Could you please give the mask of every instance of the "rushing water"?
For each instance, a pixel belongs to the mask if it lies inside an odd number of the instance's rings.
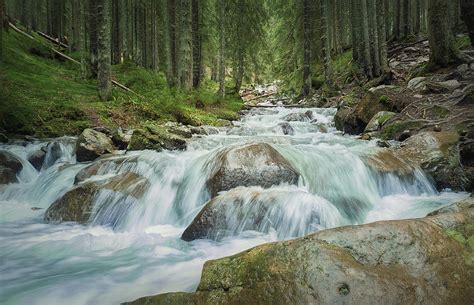
[[[27,160],[28,156],[40,148],[44,143],[2,146],[22,159],[23,169],[19,176],[20,183],[0,187],[0,304],[116,304],[143,296],[173,291],[191,291],[197,287],[203,263],[207,260],[233,254],[253,246],[267,242],[301,236],[322,229],[350,224],[358,224],[380,220],[420,217],[435,209],[467,196],[465,193],[437,192],[427,178],[418,170],[408,177],[401,178],[391,174],[374,173],[364,162],[364,157],[377,149],[375,142],[366,142],[339,134],[333,127],[334,109],[312,109],[313,120],[290,122],[294,135],[285,135],[281,125],[285,116],[291,113],[304,113],[308,109],[254,109],[233,127],[211,136],[193,138],[186,152],[163,152],[141,151],[118,156],[103,162],[95,179],[113,176],[120,173],[134,172],[148,179],[151,186],[137,204],[110,191],[102,191],[94,198],[94,206],[89,225],[85,226],[72,223],[50,224],[43,222],[45,210],[56,200],[73,187],[75,175],[88,164],[75,164],[74,141],[69,138],[60,139],[60,159],[54,160],[49,149],[45,164],[39,173]],[[229,227],[233,234],[218,241],[198,240],[188,243],[180,239],[181,234],[199,212],[210,196],[206,188],[206,182],[215,166],[216,157],[222,150],[260,142],[269,143],[284,156],[301,175],[297,186],[279,185],[265,190],[258,187],[241,187],[221,194],[219,200],[225,205],[238,197],[241,203],[240,209],[229,204],[228,217]],[[247,223],[252,219],[245,216],[260,212],[265,213],[257,231],[246,231]]]

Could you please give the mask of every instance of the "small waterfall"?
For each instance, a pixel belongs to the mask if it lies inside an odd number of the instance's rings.
[[[312,109],[254,108],[230,128],[221,128],[218,134],[190,139],[187,152],[140,151],[103,157],[91,163],[75,163],[75,138],[65,138],[26,144],[0,145],[0,150],[8,150],[20,159],[23,167],[18,177],[20,183],[0,186],[0,203],[2,210],[0,221],[0,275],[0,300],[10,304],[95,304],[100,296],[101,304],[115,304],[143,296],[172,291],[191,291],[196,288],[203,263],[207,260],[233,254],[262,243],[301,236],[320,230],[344,225],[359,224],[380,220],[422,217],[432,210],[469,196],[465,193],[437,192],[428,178],[418,168],[404,174],[380,171],[369,164],[368,157],[378,150],[375,141],[369,142],[340,134],[334,127],[335,109]],[[300,175],[297,185],[279,184],[265,189],[259,186],[237,187],[212,198],[207,183],[220,165],[220,156],[227,151],[257,143],[270,144]],[[98,187],[93,195],[89,221],[85,226],[73,223],[51,224],[43,222],[46,209],[67,192],[92,183]],[[210,240],[203,239],[185,243],[180,237],[202,211],[212,205],[220,214],[220,222],[207,232]],[[116,190],[107,183],[131,173],[145,184],[138,186],[132,183],[124,190]],[[46,150],[43,164],[38,170],[27,160],[41,149]]]

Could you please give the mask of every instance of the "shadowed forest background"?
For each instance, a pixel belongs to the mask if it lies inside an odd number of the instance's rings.
[[[111,0],[97,1],[73,0],[2,0],[1,7],[4,28],[2,32],[1,107],[0,129],[10,133],[50,136],[80,133],[85,127],[99,125],[137,127],[147,120],[172,120],[193,125],[208,124],[219,125],[219,119],[234,119],[241,106],[239,92],[243,87],[278,80],[282,82],[280,87],[294,100],[319,92],[325,97],[337,96],[344,87],[362,85],[375,78],[374,83],[388,83],[395,77],[387,62],[398,48],[430,38],[430,60],[409,73],[415,75],[460,61],[457,49],[469,46],[469,37],[457,35],[469,32],[472,40],[472,4],[468,1],[418,0],[313,1],[186,0],[152,1]]]

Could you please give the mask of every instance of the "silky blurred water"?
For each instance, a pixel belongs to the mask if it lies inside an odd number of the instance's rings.
[[[151,186],[141,199],[134,201],[107,190],[100,191],[94,200],[94,207],[88,226],[71,223],[49,224],[43,222],[45,210],[55,201],[73,187],[76,174],[89,165],[75,163],[73,138],[56,139],[60,146],[60,159],[54,160],[49,149],[46,159],[48,164],[38,172],[26,159],[45,143],[36,143],[0,146],[18,156],[24,167],[19,176],[20,183],[0,187],[0,304],[116,304],[143,296],[174,291],[193,291],[198,284],[203,263],[208,260],[232,254],[266,242],[302,236],[318,230],[344,225],[365,223],[380,220],[422,217],[433,210],[468,196],[466,193],[438,192],[420,170],[415,170],[408,178],[376,172],[365,164],[365,157],[378,149],[375,142],[367,142],[337,133],[333,124],[335,109],[310,109],[312,118],[296,121],[286,122],[284,117],[292,113],[304,114],[309,109],[257,108],[252,110],[231,128],[221,129],[219,134],[193,138],[184,152],[160,152],[148,151],[132,152],[102,161],[98,174],[89,179],[101,179],[122,173],[133,172],[147,178]],[[181,234],[210,198],[205,184],[215,168],[217,155],[234,147],[241,147],[250,143],[268,143],[284,156],[301,175],[297,185],[278,185],[268,189],[257,187],[242,187],[220,194],[219,202],[228,207],[226,216],[229,232],[218,241],[198,240],[188,243],[180,239]],[[262,220],[256,231],[248,231],[250,216],[263,211]],[[291,126],[292,135],[284,135],[282,124]],[[233,204],[237,198],[240,204]]]

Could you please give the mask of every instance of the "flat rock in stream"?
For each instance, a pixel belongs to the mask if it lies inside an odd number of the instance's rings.
[[[257,143],[224,150],[216,157],[218,160],[214,171],[207,183],[208,188],[212,197],[216,196],[219,192],[229,190],[239,186],[259,186],[266,188],[283,183],[293,184],[297,184],[300,175],[284,157],[270,145],[265,143]]]
[[[377,222],[358,226],[349,226],[326,230],[298,239],[265,244],[232,256],[206,262],[197,291],[193,293],[169,293],[151,297],[145,297],[126,304],[135,305],[157,305],[172,304],[176,305],[233,304],[259,304],[263,305],[310,304],[330,305],[337,304],[384,304],[391,305],[424,304],[440,305],[449,304],[470,304],[474,298],[474,248],[472,242],[474,238],[474,209],[471,204],[462,204],[458,208],[442,211],[437,215],[419,219]]]

